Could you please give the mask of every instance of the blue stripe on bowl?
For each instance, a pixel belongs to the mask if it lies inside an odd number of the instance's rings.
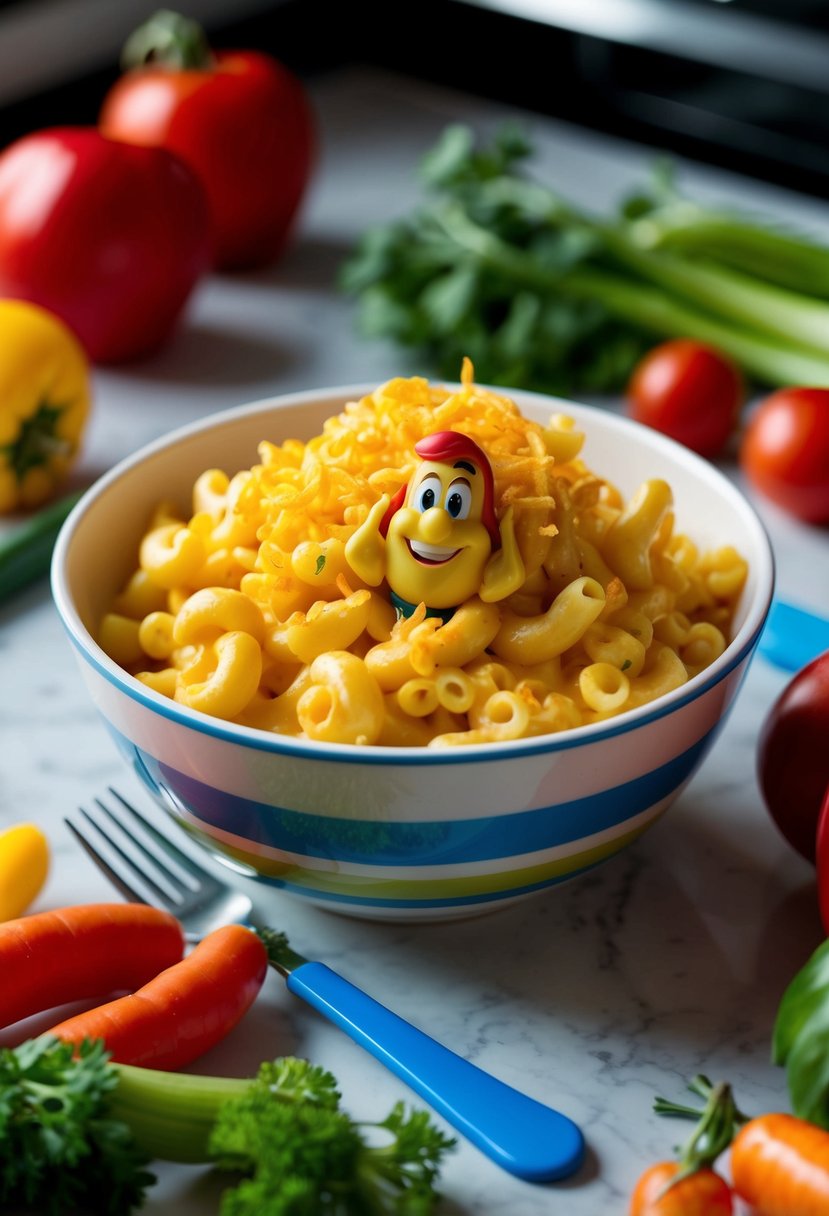
[[[337,817],[291,810],[220,791],[159,762],[110,728],[121,750],[135,762],[136,754],[151,780],[168,789],[204,824],[248,842],[302,856],[373,865],[436,865],[482,861],[536,852],[576,841],[614,827],[668,796],[688,778],[710,745],[720,726],[716,726],[689,749],[646,775],[595,794],[556,805],[488,817],[417,822]]]

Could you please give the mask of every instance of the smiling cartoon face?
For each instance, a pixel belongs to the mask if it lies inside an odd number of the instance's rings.
[[[424,602],[428,607],[447,608],[458,606],[480,591],[484,570],[498,537],[493,515],[488,526],[484,521],[491,512],[491,475],[485,455],[471,440],[455,433],[440,433],[417,445],[418,454],[433,456],[419,466],[407,489],[403,504],[390,518],[386,540],[386,576],[389,587],[400,598],[413,604]],[[449,439],[441,446],[437,441],[445,435]]]

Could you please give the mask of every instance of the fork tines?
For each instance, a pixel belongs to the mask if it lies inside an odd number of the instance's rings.
[[[191,894],[216,881],[211,874],[197,863],[156,828],[151,821],[111,787],[107,792],[117,801],[118,811],[97,797],[92,800],[98,812],[92,815],[84,806],[77,809],[82,820],[65,819],[67,826],[95,863],[129,900],[162,905],[179,912]]]

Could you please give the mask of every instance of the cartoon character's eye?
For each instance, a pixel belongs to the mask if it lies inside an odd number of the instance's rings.
[[[439,504],[442,491],[442,485],[440,479],[435,475],[427,475],[416,489],[412,505],[415,510],[422,513]]]
[[[446,503],[446,509],[449,515],[454,519],[464,520],[469,516],[472,500],[471,487],[464,481],[456,481],[451,484],[448,491]]]

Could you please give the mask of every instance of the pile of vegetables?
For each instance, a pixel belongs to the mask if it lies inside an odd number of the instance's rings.
[[[289,1058],[263,1063],[256,1078],[232,1079],[173,1072],[203,1055],[239,1022],[259,994],[269,960],[268,945],[281,937],[231,924],[209,934],[185,958],[182,925],[168,913],[139,904],[91,904],[62,908],[0,922],[0,1026],[7,1027],[76,999],[106,1002],[60,1022],[38,1037],[0,1051],[0,1211],[24,1205],[45,1216],[65,1216],[79,1209],[97,1216],[125,1216],[139,1206],[154,1178],[147,1168],[153,1159],[211,1164],[238,1177],[220,1204],[222,1216],[288,1216],[429,1216],[437,1199],[435,1184],[441,1159],[453,1144],[424,1113],[397,1104],[379,1124],[360,1125],[342,1110],[334,1076],[306,1061]],[[25,831],[8,851],[19,859],[37,852]]]
[[[147,1168],[153,1158],[190,1162],[209,1162],[236,1179],[221,1198],[220,1216],[428,1216],[438,1197],[434,1185],[441,1159],[452,1144],[430,1121],[425,1112],[406,1112],[400,1103],[379,1124],[359,1124],[342,1110],[334,1076],[304,1060],[285,1058],[263,1063],[256,1078],[244,1080],[179,1074],[112,1064],[101,1041],[84,1040],[77,1048],[43,1035],[16,1048],[0,1050],[0,1207],[4,1212],[25,1204],[43,1216],[65,1216],[77,1210],[96,1216],[126,1216],[140,1206],[155,1177]]]
[[[735,213],[711,209],[680,196],[668,172],[658,171],[650,185],[609,218],[585,213],[524,170],[533,148],[522,134],[509,127],[480,147],[468,127],[451,125],[423,162],[421,176],[428,193],[410,216],[368,231],[343,269],[343,287],[359,299],[362,332],[413,347],[443,375],[456,377],[463,355],[470,356],[482,381],[551,392],[621,390],[642,354],[660,337],[682,337],[705,343],[732,359],[751,378],[763,384],[829,386],[829,249]]]
[[[198,23],[165,9],[136,31],[125,46],[123,74],[105,95],[97,125],[50,127],[22,136],[0,152],[0,500],[0,514],[34,507],[51,498],[77,454],[90,403],[88,365],[126,363],[148,355],[169,341],[198,283],[208,271],[266,266],[279,257],[289,238],[314,165],[315,131],[310,104],[302,84],[274,57],[252,51],[213,51]],[[5,598],[45,571],[58,525],[73,504],[67,499],[56,516],[0,545],[0,598]]]
[[[690,1083],[689,1089],[706,1103],[701,1109],[657,1098],[653,1106],[657,1113],[695,1119],[694,1131],[675,1159],[648,1167],[639,1179],[631,1197],[628,1216],[732,1216],[735,1195],[748,1204],[758,1216],[821,1216],[829,1210],[829,1132],[815,1123],[788,1113],[770,1113],[750,1118],[737,1108],[729,1083],[714,1085],[701,1074]],[[730,1149],[730,1184],[714,1165]]]
[[[71,328],[94,363],[120,363],[146,355],[168,340],[195,286],[208,270],[268,265],[283,251],[310,176],[314,152],[314,122],[304,88],[288,69],[271,56],[251,51],[213,52],[197,23],[165,10],[136,32],[125,47],[124,73],[104,97],[98,126],[52,127],[20,137],[0,154],[0,297],[28,300],[53,312]]]

